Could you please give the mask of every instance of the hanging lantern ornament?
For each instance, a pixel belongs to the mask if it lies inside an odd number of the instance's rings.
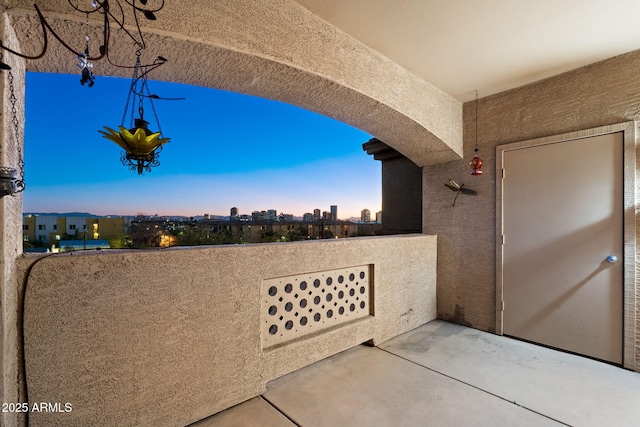
[[[475,106],[475,146],[474,151],[475,155],[469,164],[472,169],[471,175],[481,175],[484,173],[481,169],[483,165],[483,161],[478,155],[479,150],[478,145],[478,92],[476,89]]]
[[[136,52],[137,58],[131,85],[129,90],[121,125],[120,124],[118,132],[104,125],[107,132],[100,130],[104,137],[114,142],[124,149],[121,155],[121,162],[131,170],[141,174],[151,171],[151,168],[159,165],[159,154],[164,144],[168,143],[171,139],[162,137],[162,132],[155,108],[153,104],[153,99],[161,99],[155,95],[150,94],[146,75],[148,70],[143,71],[140,75],[141,68],[140,63],[140,49]],[[154,132],[148,129],[149,122],[144,119],[144,100],[147,99],[155,117],[158,132]],[[124,124],[128,112],[130,112],[130,129],[125,128]],[[159,57],[158,61],[165,62],[164,58]],[[134,118],[136,110],[139,116]]]
[[[77,55],[78,62],[76,65],[81,71],[81,77],[80,82],[83,87],[86,83],[88,87],[92,87],[95,82],[95,77],[93,74],[93,63],[88,60],[90,56],[89,51],[89,40],[90,40],[88,32],[89,24],[89,11],[86,12],[86,20],[85,25],[87,29],[87,33],[85,37],[86,44],[85,48],[84,53]],[[97,4],[93,1],[92,6],[97,9]]]
[[[24,161],[21,146],[21,142],[19,138],[19,131],[20,127],[18,122],[16,105],[17,99],[15,95],[13,80],[13,75],[9,67],[8,79],[9,83],[11,108],[12,116],[12,123],[14,131],[15,142],[17,147],[18,165],[19,169],[8,167],[0,166],[0,198],[8,195],[12,195],[24,191],[26,186],[24,180]],[[0,63],[2,59],[2,55],[0,53]]]

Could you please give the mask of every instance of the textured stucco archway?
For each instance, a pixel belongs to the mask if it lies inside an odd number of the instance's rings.
[[[159,54],[170,60],[149,78],[228,90],[278,100],[329,116],[363,130],[384,141],[421,167],[459,159],[462,152],[462,103],[331,26],[291,0],[249,1],[226,0],[213,2],[200,0],[187,2],[168,2],[155,21],[143,20],[147,46],[143,56],[150,62]],[[78,51],[83,49],[87,26],[83,15],[72,10],[66,0],[50,0],[39,5],[51,26],[67,41],[77,40]],[[12,26],[16,31],[22,52],[35,53],[41,50],[41,30],[31,0],[19,0],[7,11]],[[43,59],[27,62],[27,71],[77,73],[76,59],[50,36],[49,50]],[[117,29],[112,28],[111,59],[118,64],[133,64],[135,50],[132,41]],[[95,64],[95,74],[129,77],[129,71],[112,67],[104,60]],[[101,23],[99,14],[92,14],[89,33],[95,53],[99,45]],[[127,23],[133,24],[130,14]]]

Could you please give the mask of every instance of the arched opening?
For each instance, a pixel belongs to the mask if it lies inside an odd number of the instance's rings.
[[[24,223],[23,238],[36,247],[50,246],[75,238],[97,240],[103,237],[97,231],[87,234],[81,227],[68,231],[66,225],[44,220],[41,216],[72,217],[124,217],[123,233],[108,235],[112,247],[125,247],[138,241],[128,237],[136,228],[131,226],[132,217],[162,217],[173,222],[166,225],[176,238],[168,240],[174,244],[217,243],[210,236],[223,229],[229,230],[230,223],[220,222],[196,239],[175,233],[175,221],[210,219],[230,220],[230,208],[236,207],[240,216],[262,211],[274,212],[277,230],[270,224],[265,236],[247,237],[247,230],[234,230],[235,239],[217,239],[221,243],[284,240],[319,237],[316,231],[302,233],[297,229],[313,221],[304,221],[305,214],[312,214],[314,210],[329,211],[330,206],[340,207],[336,220],[359,222],[362,209],[379,212],[381,192],[380,165],[362,151],[362,144],[371,136],[339,121],[285,103],[252,96],[182,84],[151,81],[152,92],[168,98],[186,98],[178,101],[160,100],[154,103],[164,136],[172,139],[160,153],[160,165],[141,177],[120,163],[122,149],[97,133],[105,126],[116,128],[123,120],[126,128],[131,118],[122,116],[130,79],[99,77],[91,88],[78,84],[79,76],[47,73],[27,73],[26,92],[25,154],[27,189],[24,194],[24,214],[38,216],[37,223]],[[356,225],[350,225],[335,236],[346,237],[371,233],[370,226],[363,231]],[[281,229],[283,214],[296,227]],[[151,246],[163,244],[160,237]],[[140,245],[151,245],[147,237]],[[319,226],[337,226],[328,222]]]
[[[163,4],[162,13],[171,19],[148,20],[139,28],[149,48],[143,51],[143,63],[148,63],[159,54],[170,59],[153,73],[156,79],[249,94],[294,105],[323,114],[363,130],[381,140],[417,166],[417,181],[422,166],[458,159],[462,149],[461,103],[381,57],[355,40],[339,32],[294,2],[285,2],[274,9],[273,5],[231,2],[227,4]],[[40,5],[50,29],[55,28],[61,38],[69,41],[87,38],[93,52],[97,51],[103,27],[100,16],[85,16],[61,2]],[[23,37],[33,32],[39,21],[30,3],[19,1],[10,11],[12,46],[21,52],[37,52],[43,42],[40,37]],[[111,33],[109,63],[96,64],[95,75],[125,76],[130,70],[108,65],[131,63],[133,58],[132,40],[120,29]],[[52,42],[44,60],[26,60],[26,70],[61,73],[77,73],[77,62],[61,44]],[[170,195],[175,193],[175,180],[162,184]],[[412,228],[420,230],[419,211]],[[192,188],[183,184],[178,191],[183,194]],[[114,205],[122,199],[121,195],[111,200]],[[297,183],[300,179],[292,178],[289,183]],[[87,97],[80,94],[78,103]]]

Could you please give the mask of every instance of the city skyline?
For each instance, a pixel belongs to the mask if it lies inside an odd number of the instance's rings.
[[[77,75],[27,73],[25,144],[25,177],[27,185],[24,195],[23,212],[87,212],[98,215],[125,215],[196,216],[206,214],[226,216],[233,205],[246,214],[258,210],[277,208],[281,212],[301,216],[317,207],[340,206],[340,218],[358,217],[364,208],[376,211],[381,210],[381,165],[362,150],[362,146],[371,136],[344,123],[283,103],[240,94],[179,84],[150,81],[151,91],[162,97],[185,97],[185,101],[156,101],[155,105],[164,135],[172,139],[160,154],[160,166],[140,177],[120,164],[120,148],[97,133],[105,126],[116,128],[121,123],[129,80],[98,76],[92,88],[81,86]]]

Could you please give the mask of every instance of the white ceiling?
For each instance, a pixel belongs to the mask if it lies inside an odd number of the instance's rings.
[[[475,90],[483,97],[535,81],[640,48],[640,0],[294,0],[316,15],[449,94],[463,101],[475,99]]]

